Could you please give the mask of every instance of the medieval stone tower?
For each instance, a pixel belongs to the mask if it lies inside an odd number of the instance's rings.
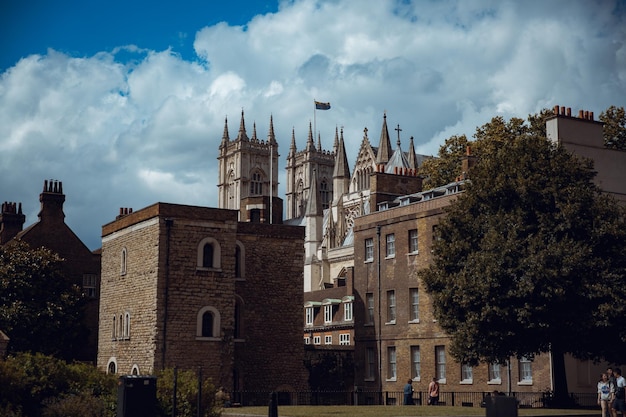
[[[277,197],[278,179],[278,144],[275,137],[272,116],[270,122],[267,140],[258,139],[256,129],[256,122],[253,126],[252,138],[248,137],[245,126],[244,113],[242,109],[239,131],[235,140],[230,140],[227,118],[225,121],[224,130],[220,146],[219,160],[218,207],[239,210],[239,220],[266,223],[280,223],[282,219],[282,199]]]

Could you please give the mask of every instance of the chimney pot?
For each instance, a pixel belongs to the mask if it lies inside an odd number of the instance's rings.
[[[589,120],[593,120],[592,121],[594,120],[594,115],[593,111],[590,111],[589,114]]]
[[[582,119],[583,117],[584,119],[584,112],[583,110],[579,110],[579,112],[578,117]]]
[[[553,109],[555,115],[559,115],[559,106],[557,105],[555,105]]]
[[[571,117],[571,107],[568,107],[567,110],[567,114],[565,114],[569,117]]]
[[[566,114],[565,111],[565,106],[561,106],[561,115],[565,115]]]

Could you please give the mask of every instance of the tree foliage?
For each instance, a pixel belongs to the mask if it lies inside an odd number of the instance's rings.
[[[71,282],[62,272],[62,259],[56,254],[45,248],[32,249],[25,242],[17,242],[0,247],[0,328],[10,337],[9,352],[39,352],[65,358],[73,358],[79,340],[83,339],[86,331],[82,322],[84,298],[79,287]]]
[[[604,122],[603,133],[604,143],[605,147],[618,150],[626,151],[626,112],[624,107],[609,106],[609,108],[600,114],[599,119]]]
[[[594,173],[591,161],[577,158],[546,139],[539,131],[517,119],[507,122],[500,118],[495,119],[478,129],[476,135],[479,157],[466,190],[449,209],[439,225],[440,240],[434,243],[434,263],[420,274],[433,298],[435,314],[442,328],[451,335],[451,354],[463,363],[501,362],[510,357],[530,357],[548,351],[572,354],[581,359],[604,359],[617,363],[622,361],[626,338],[623,301],[626,297],[626,217],[624,211],[612,198],[605,195],[592,183]]]
[[[460,136],[453,136],[447,139],[444,144],[440,146],[437,158],[430,158],[424,161],[420,169],[420,174],[424,177],[424,181],[423,185],[424,189],[432,188],[452,182],[461,174],[461,160],[466,154],[466,149],[470,142],[464,134]]]

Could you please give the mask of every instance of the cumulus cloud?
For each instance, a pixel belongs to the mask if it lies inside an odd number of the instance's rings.
[[[125,45],[81,59],[55,50],[25,57],[3,73],[0,80],[0,199],[23,202],[28,225],[37,219],[39,193],[46,178],[64,181],[66,221],[92,250],[100,246],[100,226],[114,219],[119,207],[141,208],[158,201],[217,206],[217,152],[227,116],[232,138],[236,135],[243,109],[249,136],[254,122],[259,138],[266,139],[271,114],[280,147],[282,172],[293,128],[299,149],[305,145],[309,124],[314,121],[313,100],[330,101],[333,109],[317,113],[315,123],[325,149],[331,149],[336,127],[343,127],[351,164],[367,126],[369,139],[377,146],[384,111],[391,126],[400,125],[404,150],[413,135],[418,153],[435,154],[445,139],[454,134],[472,135],[476,128],[497,115],[523,117],[556,104],[600,112],[611,105],[626,105],[626,57],[624,13],[617,1],[573,2],[451,1],[443,2],[401,1],[295,0],[281,2],[278,11],[254,17],[242,27],[223,23],[201,28],[195,35],[196,61],[187,61],[172,50],[150,51],[139,45]]]

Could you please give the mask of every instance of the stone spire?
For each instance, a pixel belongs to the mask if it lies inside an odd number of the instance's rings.
[[[343,127],[341,133],[341,137],[338,144],[335,156],[335,163],[333,173],[333,201],[337,201],[341,200],[342,196],[348,192],[351,177],[350,170],[346,153],[343,135]]]
[[[318,195],[317,184],[317,173],[315,168],[312,173],[308,199],[305,211],[305,216],[317,216],[322,212],[320,199]]]
[[[277,142],[276,141],[273,123],[273,117],[274,116],[270,115],[270,123],[268,135],[268,142],[271,144],[276,145]]]
[[[241,117],[241,118],[239,130],[237,138],[237,141],[249,141],[249,139],[246,132],[245,125],[244,116],[244,112],[242,108]]]
[[[253,122],[253,131],[251,141],[254,142],[259,142],[258,138],[257,137],[256,126],[256,122]]]
[[[379,164],[386,164],[391,156],[393,151],[390,142],[389,134],[388,130],[386,117],[386,113],[384,113],[384,117],[383,124],[381,131],[380,140],[378,148],[376,163]]]
[[[321,152],[322,151],[321,138],[320,134],[318,131],[317,146],[317,150]]]
[[[288,157],[290,158],[294,156],[295,156],[296,151],[295,132],[295,128],[292,127],[292,134],[290,147]]]
[[[227,144],[230,140],[229,137],[228,126],[227,117],[225,117],[224,129],[222,138],[221,142],[220,147],[221,148],[227,145]]]
[[[338,150],[339,142],[338,128],[336,127],[334,142],[333,147],[333,152],[336,156]]]
[[[309,131],[307,140],[306,149],[307,151],[311,151],[314,150],[314,142],[313,140],[312,125],[310,121],[309,126]]]
[[[412,169],[418,169],[418,165],[416,153],[415,154],[414,139],[411,135],[410,140],[408,155],[409,167]]]

